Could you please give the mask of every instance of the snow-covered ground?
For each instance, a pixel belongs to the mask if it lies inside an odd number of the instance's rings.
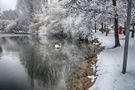
[[[135,90],[135,38],[131,38],[130,36],[129,52],[128,59],[127,73],[125,74],[120,73],[122,72],[123,57],[124,51],[124,35],[120,35],[120,37],[121,47],[116,48],[114,49],[110,49],[113,47],[114,43],[114,35],[112,31],[107,37],[99,32],[94,35],[99,38],[99,39],[105,47],[106,47],[104,51],[102,51],[98,57],[98,64],[97,62],[98,69],[97,67],[98,71],[97,70],[98,77],[95,83],[89,90]]]

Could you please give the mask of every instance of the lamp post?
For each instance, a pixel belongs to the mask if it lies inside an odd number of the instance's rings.
[[[130,30],[129,32],[130,28],[131,14],[131,8],[132,10],[131,3],[132,5],[132,0],[128,0],[127,13],[127,18],[126,25],[126,29],[125,33],[126,31],[125,44],[124,51],[123,64],[122,73],[125,74],[126,73],[127,65],[128,52],[129,42],[129,36]]]

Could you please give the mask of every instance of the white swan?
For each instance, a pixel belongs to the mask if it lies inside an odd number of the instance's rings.
[[[58,49],[62,48],[61,47],[61,44],[55,44],[55,48]]]

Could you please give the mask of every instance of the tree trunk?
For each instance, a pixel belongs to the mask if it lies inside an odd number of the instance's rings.
[[[115,38],[115,44],[114,48],[117,47],[121,46],[120,45],[119,37],[118,30],[118,20],[117,15],[116,13],[114,20],[114,32],[115,36],[114,34]]]
[[[126,32],[126,22],[124,22],[124,28],[123,33],[125,36]]]
[[[104,33],[106,30],[107,25],[105,23],[104,25]]]
[[[114,48],[117,47],[121,46],[120,45],[119,37],[118,30],[118,15],[115,7],[117,6],[116,0],[112,0],[112,1],[114,8],[115,15],[114,18],[114,32],[115,40],[115,44]]]
[[[109,30],[108,25],[105,32],[107,33],[104,35],[108,36],[109,32]]]
[[[101,23],[101,29],[102,35],[104,32],[104,25],[105,24]]]
[[[133,21],[132,28],[133,28],[131,37],[134,38],[135,27],[135,23]]]
[[[95,20],[95,22],[95,34],[97,31],[96,25],[97,27],[96,22]]]

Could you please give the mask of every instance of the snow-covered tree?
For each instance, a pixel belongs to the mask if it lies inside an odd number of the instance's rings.
[[[102,33],[103,31],[103,22],[107,24],[110,20],[111,19],[113,19],[115,28],[115,47],[120,46],[118,34],[118,20],[124,21],[126,16],[126,1],[124,0],[70,0],[69,3],[67,3],[66,7],[70,8],[70,11],[73,12],[79,11],[80,12],[84,12],[85,14],[85,16],[87,19],[88,20],[92,23],[96,23],[95,22],[100,24],[101,22],[102,26],[101,24],[102,28]]]
[[[1,12],[1,16],[0,19],[3,20],[13,20],[17,19],[17,15],[16,11],[12,10],[6,10],[5,12],[4,10],[2,14]]]
[[[35,13],[37,13],[38,14],[42,12],[42,0],[18,0],[17,7],[17,12],[19,17],[18,20],[17,25],[19,30],[23,30],[27,32],[28,31],[28,27]]]

